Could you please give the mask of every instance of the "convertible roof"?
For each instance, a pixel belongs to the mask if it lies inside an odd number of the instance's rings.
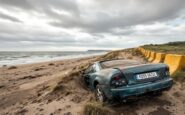
[[[102,68],[109,68],[122,67],[131,66],[138,65],[142,64],[142,63],[136,60],[126,60],[122,59],[120,60],[112,60],[100,61],[100,64]]]

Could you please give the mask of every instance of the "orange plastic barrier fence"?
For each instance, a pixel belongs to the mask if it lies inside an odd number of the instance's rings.
[[[144,54],[145,58],[148,54],[148,51],[146,49]]]
[[[150,57],[151,53],[149,50],[148,53],[146,57],[148,59]]]
[[[148,50],[144,50],[146,49],[140,47],[139,49],[138,47],[138,49],[147,60],[148,58],[148,61],[155,63],[159,63],[163,62],[169,66],[170,68],[170,73],[171,75],[176,74],[174,73],[183,69],[184,71],[185,69],[185,55],[168,54],[160,53],[156,53]]]
[[[143,56],[145,51],[143,48],[142,48],[140,50],[142,54]]]
[[[148,61],[150,61],[150,62],[154,60],[156,55],[156,53],[155,52],[151,52],[151,54],[149,58],[148,57]]]
[[[165,57],[164,63],[168,65],[169,65],[170,69],[170,73],[171,75],[175,74],[175,72],[179,71],[177,70],[182,70],[185,66],[185,57],[182,55],[169,54],[168,53]]]
[[[165,54],[163,53],[156,53],[156,56],[154,60],[153,59],[153,63],[159,63],[164,62],[165,56]]]

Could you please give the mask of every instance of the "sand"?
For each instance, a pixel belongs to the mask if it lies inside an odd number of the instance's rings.
[[[81,65],[85,65],[94,61],[99,57],[87,57],[85,58],[71,59],[59,61],[46,62],[42,63],[31,64],[19,65],[12,67],[7,66],[0,68],[0,115],[6,114],[11,115],[11,114],[32,115],[62,115],[60,114],[69,115],[81,115],[83,107],[86,103],[94,101],[94,95],[92,91],[85,87],[82,80],[80,76],[81,75],[79,71],[81,67]],[[139,100],[135,102],[113,105],[108,105],[111,109],[120,113],[120,114],[133,115],[171,115],[169,114],[184,115],[185,113],[185,84],[176,82],[172,89],[163,93],[162,96],[157,97],[145,98]],[[133,56],[131,52],[124,51],[117,57],[121,58],[137,60],[141,61],[142,63],[146,63],[141,56]]]

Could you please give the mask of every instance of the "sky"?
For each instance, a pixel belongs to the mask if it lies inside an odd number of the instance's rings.
[[[107,50],[135,47],[146,44],[158,44],[175,41],[185,41],[185,0],[0,0],[0,51],[78,51],[92,49],[109,49]]]

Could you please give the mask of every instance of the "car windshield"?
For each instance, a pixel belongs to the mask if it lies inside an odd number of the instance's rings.
[[[123,66],[121,67],[132,66],[142,64],[137,61],[131,60],[111,60],[109,61],[104,61],[100,63],[103,69],[104,68],[111,68],[118,67]]]

